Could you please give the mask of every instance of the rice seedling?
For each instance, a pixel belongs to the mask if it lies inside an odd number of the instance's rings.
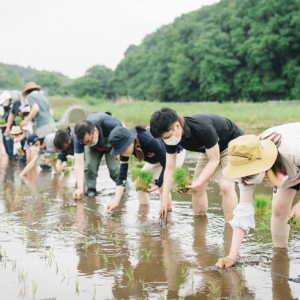
[[[147,229],[142,232],[144,232],[144,236],[147,237],[149,237],[150,233],[151,232]]]
[[[272,214],[272,212],[270,209],[269,211],[258,220],[257,219],[256,225],[256,229],[259,230],[270,230],[270,226]]]
[[[183,264],[183,265],[179,267],[181,272],[181,274],[185,275],[189,273],[190,268],[186,265]]]
[[[108,258],[106,254],[104,253],[102,254],[104,262],[104,263],[108,263]]]
[[[272,196],[268,194],[255,194],[253,203],[256,214],[266,214],[270,207],[271,202],[271,198]]]
[[[14,120],[15,123],[18,127],[22,121],[22,118],[20,116],[16,116]]]
[[[184,193],[187,192],[186,185],[189,185],[190,183],[189,176],[189,172],[187,168],[185,167],[176,167],[174,170],[173,174],[172,178],[173,176],[174,181],[177,186],[177,190],[178,190]]]
[[[67,159],[66,163],[68,166],[72,166],[73,165],[73,161],[75,160],[71,159]]]
[[[44,158],[52,160],[56,158],[56,153],[50,153],[49,155]]]
[[[153,178],[153,173],[149,171],[141,171],[138,176],[136,182],[136,190],[144,191],[147,192],[147,188],[148,189],[151,182]]]
[[[116,271],[118,271],[120,267],[119,268],[113,260],[113,263]]]
[[[162,259],[163,268],[165,268],[167,266],[168,260],[169,259]]]
[[[144,166],[146,162],[144,161],[136,163],[134,165],[135,168],[142,169]]]
[[[36,280],[32,280],[32,284],[33,294],[33,299],[35,299],[36,291],[37,291],[37,287],[38,287],[35,281]]]
[[[40,242],[38,238],[36,238],[36,246],[38,250],[40,247]]]
[[[101,233],[101,225],[99,221],[98,224],[98,232]]]
[[[210,281],[210,283],[209,281],[210,285],[209,288],[212,293],[215,294],[217,293],[220,287],[221,286],[217,286],[216,283],[214,283]]]
[[[63,277],[62,281],[61,282],[61,283],[65,280],[66,276],[65,275],[61,273],[61,274]]]
[[[100,246],[101,245],[98,244],[94,245],[95,254],[98,255],[99,255],[100,251]]]
[[[109,239],[112,239],[113,237],[113,232],[108,232],[109,234]]]
[[[133,241],[131,244],[132,251],[133,250],[134,252],[135,248],[135,245]]]
[[[59,267],[58,269],[58,264],[55,260],[56,268],[56,275],[58,273]]]
[[[94,291],[92,300],[95,300],[96,298],[96,287],[94,287]]]
[[[149,260],[151,256],[152,251],[150,250],[145,249],[145,252],[147,260]]]
[[[7,123],[6,120],[1,117],[0,118],[0,124],[3,125]]]
[[[162,295],[161,293],[160,296],[160,300],[165,300],[166,298],[166,290],[164,290]]]
[[[75,282],[76,289],[76,293],[79,293],[79,279],[77,278]]]
[[[12,260],[12,271],[15,271],[17,265],[17,261],[16,260]]]
[[[120,242],[116,237],[114,241],[116,246],[117,245],[120,243]]]
[[[75,211],[74,207],[71,207],[70,210],[71,216],[74,217]]]
[[[145,283],[143,278],[143,280],[141,279],[138,281],[140,282],[142,286],[142,290],[145,291]]]
[[[138,176],[141,171],[141,170],[142,169],[133,167],[132,169],[131,167],[131,172],[132,180],[134,181],[136,180]]]
[[[295,230],[299,228],[300,226],[300,217],[293,216],[290,220],[288,220],[287,224],[289,224],[292,230]]]
[[[91,231],[94,232],[94,223],[91,223]]]
[[[132,281],[134,278],[134,272],[133,268],[129,267],[127,270],[127,268],[123,268],[125,269],[125,273],[127,274],[124,274],[128,277],[129,281]]]
[[[64,176],[68,176],[70,173],[71,172],[67,169],[65,169],[63,170]]]

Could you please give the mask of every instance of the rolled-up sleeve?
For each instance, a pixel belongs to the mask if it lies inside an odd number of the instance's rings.
[[[240,202],[236,208],[233,212],[234,218],[229,222],[233,229],[237,228],[241,228],[246,231],[246,234],[248,234],[250,229],[254,229],[255,228],[254,209],[253,204],[250,202]]]

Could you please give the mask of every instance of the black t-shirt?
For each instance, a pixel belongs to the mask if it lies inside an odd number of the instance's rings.
[[[17,115],[18,116],[20,105],[21,107],[21,101],[19,100],[17,100],[13,102],[12,107],[10,113],[14,114],[16,118]]]
[[[200,152],[205,153],[206,149],[210,149],[218,143],[221,152],[227,148],[230,141],[244,134],[242,130],[232,122],[226,118],[215,114],[207,113],[199,113],[184,117],[184,135],[181,140],[179,144],[185,149],[196,152]],[[174,154],[177,150],[177,145],[173,146],[166,145],[166,152],[170,154]]]

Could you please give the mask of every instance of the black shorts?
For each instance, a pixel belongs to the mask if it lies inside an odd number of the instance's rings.
[[[296,185],[289,188],[294,189],[298,191],[300,190],[300,183],[299,183]]]

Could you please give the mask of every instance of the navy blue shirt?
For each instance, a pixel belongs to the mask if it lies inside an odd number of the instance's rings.
[[[156,183],[160,188],[163,183],[163,178],[165,169],[166,161],[166,152],[164,143],[162,139],[154,138],[150,132],[149,128],[145,131],[138,131],[137,137],[138,137],[142,150],[144,154],[144,161],[149,162],[147,163],[153,164],[160,163],[162,167],[162,170],[160,174],[159,178]],[[117,185],[125,185],[127,177],[128,167],[128,163],[120,163],[120,170]],[[129,157],[120,156],[120,160],[123,162],[128,162]],[[177,153],[183,150],[182,146],[178,146]],[[136,157],[135,153],[132,154]]]
[[[104,113],[93,113],[89,115],[84,119],[94,123],[99,131],[98,142],[95,146],[91,147],[91,148],[96,150],[100,152],[104,152],[108,150],[109,146],[107,145],[106,140],[107,139],[110,132],[117,126],[122,126],[122,122],[116,118],[108,114]],[[84,143],[80,142],[75,135],[74,140],[74,153],[75,153],[79,154],[84,152]],[[103,119],[103,124],[105,128],[102,128],[101,122],[100,119],[100,115],[102,115]]]
[[[183,148],[191,151],[205,153],[206,149],[210,149],[218,143],[221,152],[228,148],[228,143],[232,140],[244,134],[242,130],[232,122],[226,118],[215,114],[207,113],[200,113],[189,115],[184,117],[184,135],[179,143]],[[172,154],[176,152],[177,145],[174,146],[170,145],[166,145],[166,153]]]

